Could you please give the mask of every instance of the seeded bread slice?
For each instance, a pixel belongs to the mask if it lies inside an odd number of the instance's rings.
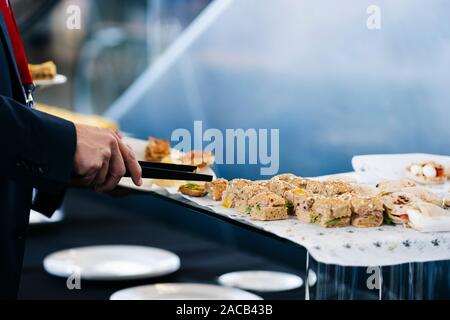
[[[285,204],[285,200],[281,197],[269,191],[265,191],[258,194],[249,200],[248,205],[249,213],[252,219],[259,220],[267,221],[282,220],[288,219],[288,215],[287,208]]]
[[[334,198],[324,198],[320,197],[320,198],[315,199],[312,209],[315,215],[320,216],[317,218],[319,221],[321,226],[329,228],[334,227],[341,227],[350,225],[351,215],[351,209],[350,202],[342,199]]]
[[[236,200],[237,201],[241,198],[242,194],[242,189],[246,186],[250,185],[253,183],[249,180],[243,179],[234,179],[229,182],[224,195],[223,202],[223,206],[227,208],[234,208],[236,204]]]
[[[248,208],[250,199],[251,199],[256,196],[260,193],[269,191],[268,190],[268,189],[260,185],[254,184],[246,186],[242,189],[241,196],[237,199],[235,201],[235,209],[242,213],[248,213],[249,209]]]
[[[315,223],[317,219],[311,210],[316,196],[313,195],[307,192],[303,189],[295,189],[287,192],[285,196],[286,202],[289,204],[292,204],[293,211],[299,220],[306,223]],[[288,209],[290,207],[288,204]]]
[[[381,226],[383,222],[383,217],[384,209],[383,202],[379,198],[375,197],[353,197],[351,201],[351,208],[353,213],[352,220],[352,224],[353,226],[362,228],[367,227],[376,227]]]

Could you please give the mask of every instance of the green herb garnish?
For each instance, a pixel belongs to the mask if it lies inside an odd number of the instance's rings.
[[[261,210],[261,206],[258,204],[257,203],[256,208],[259,212]]]
[[[198,185],[191,183],[190,183],[186,185],[186,189],[187,188],[191,190],[194,190],[198,188]]]
[[[252,207],[250,206],[246,206],[245,212],[246,214],[250,214],[251,212]]]
[[[319,215],[314,214],[310,214],[310,222],[312,223],[316,223],[318,221],[319,217]]]
[[[294,207],[293,203],[289,201],[286,203],[286,207],[289,209],[293,209]]]
[[[388,214],[385,214],[384,216],[384,220],[385,224],[390,225],[395,225],[395,224],[392,219]]]
[[[341,220],[338,218],[331,220],[326,223],[328,226],[333,226],[337,224],[339,224],[337,223]]]

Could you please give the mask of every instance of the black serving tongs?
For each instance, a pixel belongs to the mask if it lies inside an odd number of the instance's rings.
[[[142,178],[147,179],[179,180],[181,181],[185,180],[190,181],[202,181],[209,182],[213,180],[213,176],[193,173],[197,170],[197,166],[170,164],[154,162],[150,162],[138,161],[142,169]],[[124,177],[132,177],[128,171]]]

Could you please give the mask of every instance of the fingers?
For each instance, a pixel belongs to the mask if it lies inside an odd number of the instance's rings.
[[[104,149],[101,153],[101,158],[102,156],[103,161],[102,165],[100,169],[97,173],[94,180],[93,179],[92,183],[94,186],[100,186],[104,184],[108,175],[110,164],[110,160],[112,156],[112,152],[108,149]]]
[[[120,181],[123,176],[125,175],[126,171],[125,163],[120,150],[119,145],[116,139],[111,146],[111,157],[109,163],[109,170],[104,183],[96,187],[96,192],[108,192],[114,190]]]
[[[122,142],[122,137],[121,132],[85,126],[77,125],[77,145],[74,162],[74,174],[73,182],[88,187],[94,187],[97,192],[109,192],[115,188],[128,169],[134,183],[139,186],[142,185],[142,177],[141,168],[132,150]]]
[[[118,140],[122,140],[123,138],[123,136],[121,132],[119,131],[121,130],[116,130],[114,131],[113,131],[115,135],[120,139]]]
[[[121,151],[126,168],[129,172],[133,181],[136,186],[142,186],[143,183],[142,178],[142,169],[137,160],[133,150],[122,141],[120,140],[118,141],[120,150]]]
[[[120,151],[122,155],[126,168],[130,173],[134,184],[137,186],[141,186],[143,184],[142,177],[142,170],[137,160],[134,152],[131,147],[125,144],[122,140],[123,137],[120,131],[113,131],[113,132],[117,139],[119,146]]]

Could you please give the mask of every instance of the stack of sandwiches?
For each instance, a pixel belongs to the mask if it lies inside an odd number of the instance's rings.
[[[264,191],[259,193],[248,201],[248,209],[247,213],[255,220],[271,221],[276,220],[283,220],[288,219],[288,215],[287,208],[285,204],[285,200],[281,197],[272,192],[268,191]]]
[[[353,197],[351,201],[351,209],[352,213],[351,224],[356,227],[377,227],[383,224],[384,216],[384,207],[383,203],[380,198],[376,197]]]
[[[236,208],[236,206],[240,204],[245,196],[243,190],[245,187],[250,185],[253,183],[249,180],[243,179],[234,179],[228,183],[227,187],[223,195],[223,203],[224,207],[229,208]]]
[[[290,192],[288,198],[294,205],[294,210],[299,220],[308,223],[318,223],[325,228],[342,227],[351,225],[362,228],[367,227],[375,227],[380,226],[383,222],[383,204],[379,198],[368,196],[365,188],[358,188],[350,183],[342,181],[327,181],[323,182],[311,180],[306,189],[295,189]]]
[[[315,221],[313,222],[317,222],[323,227],[329,228],[338,227],[342,227],[349,226],[351,221],[351,207],[349,201],[337,198],[325,197],[320,197],[315,200],[311,210],[315,217]]]
[[[206,191],[214,201],[221,201],[224,207],[234,209],[243,214],[248,215],[255,220],[270,221],[287,219],[292,215],[304,223],[317,224],[326,228],[334,228],[352,226],[360,228],[380,227],[383,223],[390,224],[399,224],[421,230],[424,217],[449,217],[450,197],[446,195],[441,197],[418,185],[412,180],[387,181],[379,183],[376,187],[369,186],[349,181],[337,180],[322,181],[306,179],[290,174],[284,174],[268,180],[255,182],[244,179],[236,179],[229,181],[221,179],[206,184]],[[440,228],[433,227],[433,231]]]
[[[250,215],[251,219],[268,221],[288,219],[289,215],[294,215],[301,221],[307,223],[317,223],[324,227],[342,227],[352,225],[359,227],[370,227],[382,225],[383,219],[383,205],[379,199],[369,197],[364,193],[359,194],[354,190],[360,190],[350,183],[336,180],[323,182],[301,178],[291,174],[284,174],[267,181],[253,181],[242,179],[235,179],[228,182],[223,179],[207,184],[207,189],[214,201],[223,201],[223,206],[234,209],[243,214]]]

